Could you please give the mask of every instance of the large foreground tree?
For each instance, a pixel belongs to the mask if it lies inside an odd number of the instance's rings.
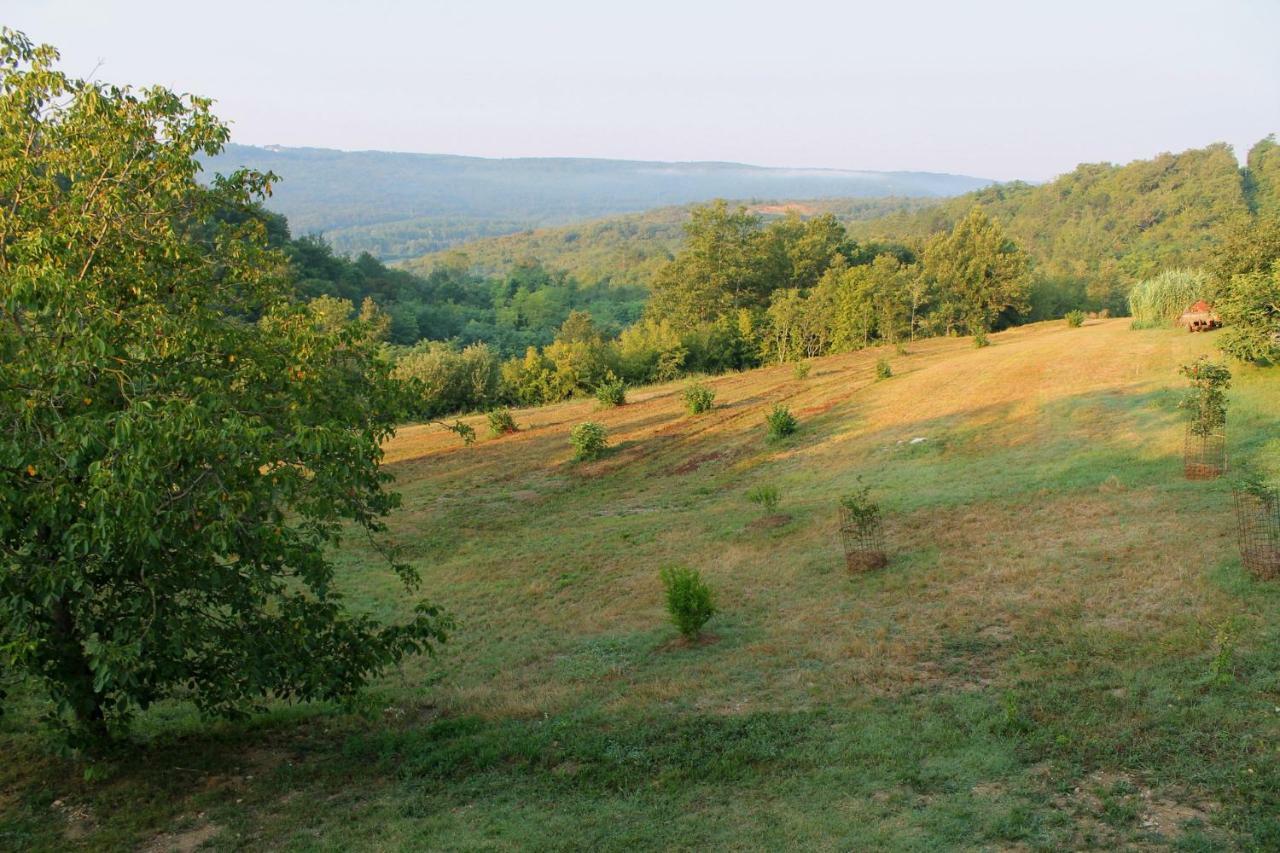
[[[368,329],[313,313],[292,298],[283,257],[269,247],[258,207],[272,176],[241,171],[206,188],[196,181],[198,156],[219,152],[229,136],[205,100],[154,88],[137,92],[69,78],[56,69],[57,51],[5,30],[0,36],[0,417],[0,667],[45,685],[64,719],[94,737],[120,729],[135,710],[170,696],[190,698],[206,713],[236,714],[266,698],[340,698],[407,654],[429,650],[442,638],[448,620],[423,603],[402,624],[383,624],[345,609],[327,552],[344,530],[375,533],[396,501],[379,466],[381,442],[390,435],[402,401]],[[409,566],[388,562],[410,588],[418,579]]]

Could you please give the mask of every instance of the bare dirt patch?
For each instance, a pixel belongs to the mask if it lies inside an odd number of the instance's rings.
[[[683,463],[670,470],[672,475],[681,475],[691,473],[695,471],[700,467],[705,464],[723,459],[726,454],[722,451],[717,451],[698,455],[691,457]]]

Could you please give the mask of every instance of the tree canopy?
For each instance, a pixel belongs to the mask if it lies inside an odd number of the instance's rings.
[[[405,404],[402,385],[391,380],[367,323],[310,310],[294,297],[285,254],[274,247],[257,208],[273,176],[241,170],[206,187],[197,182],[198,156],[216,154],[229,135],[206,100],[152,88],[136,91],[70,78],[56,68],[57,51],[6,30],[0,37],[0,406],[7,424],[0,436],[0,664],[38,679],[79,732],[100,737],[158,699],[184,695],[208,713],[235,714],[268,696],[300,699],[344,696],[404,655],[427,650],[442,639],[449,620],[423,602],[406,622],[385,625],[345,607],[327,550],[347,528],[376,534],[397,502],[379,465],[381,450]],[[388,561],[410,589],[418,582],[410,566]]]

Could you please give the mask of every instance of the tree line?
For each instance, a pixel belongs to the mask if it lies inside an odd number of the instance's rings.
[[[504,404],[536,405],[590,392],[603,382],[618,378],[634,384],[664,381],[689,373],[715,374],[883,344],[902,344],[921,336],[984,333],[1020,321],[1029,311],[1030,259],[981,208],[976,207],[949,232],[935,236],[920,247],[892,244],[857,244],[831,214],[805,219],[792,215],[767,223],[761,215],[721,202],[693,208],[682,249],[656,273],[643,317],[613,337],[586,311],[572,310],[547,346],[528,346],[523,355],[506,358],[484,341],[460,348],[437,342],[419,344],[400,354],[396,374],[420,380],[434,394],[423,403],[431,416]]]

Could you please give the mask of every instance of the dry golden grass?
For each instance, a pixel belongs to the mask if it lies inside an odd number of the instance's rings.
[[[975,351],[967,339],[933,339],[910,344],[907,356],[881,350],[816,359],[809,378],[797,381],[789,365],[711,379],[717,408],[701,417],[684,414],[679,382],[631,391],[629,404],[605,411],[584,400],[515,413],[522,432],[466,448],[436,426],[406,428],[386,449],[409,508],[392,525],[398,539],[435,536],[440,545],[420,560],[432,596],[460,615],[462,628],[448,655],[442,694],[454,710],[497,715],[554,713],[591,701],[638,706],[693,694],[698,707],[737,711],[842,702],[852,691],[885,696],[934,685],[976,690],[1019,674],[1009,666],[1010,650],[1044,636],[1099,633],[1111,644],[1143,646],[1164,635],[1182,638],[1222,617],[1225,596],[1206,576],[1231,550],[1228,515],[1220,508],[1186,523],[1187,494],[1147,485],[1132,466],[1164,464],[1174,479],[1180,436],[1174,416],[1141,399],[1176,384],[1176,365],[1210,349],[1208,337],[1131,332],[1127,320],[1091,321],[1082,330],[1048,323],[992,335],[994,346]],[[655,578],[659,566],[675,561],[700,567],[717,591],[722,615],[709,626],[722,637],[713,654],[693,665],[664,665],[663,616]],[[833,525],[835,502],[859,474],[869,478],[888,511],[887,532],[895,554],[890,568],[861,579],[845,576]],[[561,663],[601,637],[631,644],[626,663],[611,678],[567,678]],[[791,523],[776,530],[754,529],[745,489],[763,480],[779,484]],[[587,418],[606,424],[615,451],[597,462],[571,465],[568,430]],[[763,414],[780,401],[800,419],[801,433],[774,446],[764,441]],[[888,356],[895,377],[875,383],[875,362]],[[1095,458],[1054,459],[1055,448],[1096,453]]]

